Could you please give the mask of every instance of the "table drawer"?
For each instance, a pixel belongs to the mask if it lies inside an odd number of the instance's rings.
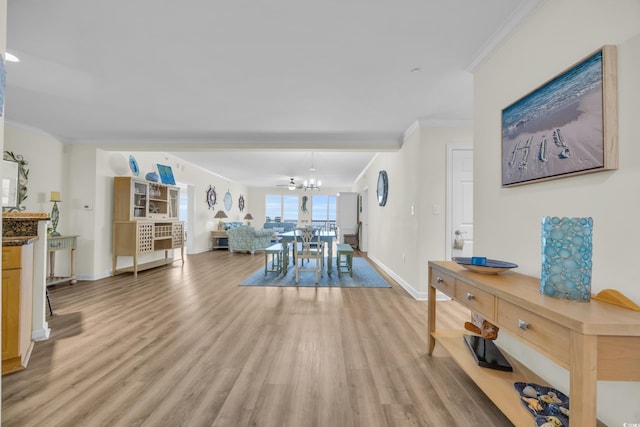
[[[487,320],[494,320],[495,316],[495,296],[476,287],[461,281],[457,281],[455,289],[455,299],[459,302],[467,307],[472,311],[480,314]]]
[[[437,270],[433,269],[432,272],[432,285],[437,289],[448,296],[453,298],[455,286],[455,278],[447,274],[442,273]]]
[[[570,348],[570,331],[568,328],[515,305],[506,301],[499,299],[497,321],[501,326],[510,333],[519,337],[525,341],[531,343],[537,349],[568,369],[569,364]]]

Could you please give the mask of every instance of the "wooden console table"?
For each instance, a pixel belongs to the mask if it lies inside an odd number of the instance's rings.
[[[536,376],[524,366],[510,358],[515,371],[505,372],[478,367],[463,340],[461,331],[436,331],[436,288],[472,311],[478,313],[525,344],[567,369],[570,375],[570,396],[571,425],[588,427],[597,425],[596,415],[597,381],[640,381],[640,313],[594,300],[588,303],[572,302],[544,296],[539,293],[540,279],[512,272],[490,275],[474,273],[451,261],[430,261],[428,272],[428,305],[429,355],[433,352],[436,341],[442,344],[461,367],[515,425],[535,424],[532,416],[520,402],[520,397],[513,387],[515,381],[535,382]]]
[[[76,275],[76,259],[77,235],[71,235],[69,236],[48,236],[47,240],[49,256],[49,273],[47,277],[46,284],[49,285],[63,282],[68,280],[71,285],[77,284]],[[55,253],[61,250],[70,250],[70,276],[55,276]]]

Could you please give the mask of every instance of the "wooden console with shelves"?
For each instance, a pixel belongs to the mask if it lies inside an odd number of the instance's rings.
[[[133,272],[136,277],[138,271],[171,263],[175,260],[169,257],[169,250],[180,249],[182,262],[184,263],[184,223],[178,220],[179,198],[179,188],[132,177],[114,177],[114,211],[112,273],[114,275],[120,272]],[[137,263],[139,256],[165,250],[165,257],[161,259],[142,264]],[[117,269],[117,256],[133,256],[133,266]]]
[[[573,302],[547,297],[539,293],[539,279],[512,272],[495,275],[488,275],[471,272],[452,261],[430,261],[428,272],[428,307],[429,355],[433,352],[436,341],[442,344],[461,367],[515,425],[534,424],[533,417],[519,401],[519,396],[512,384],[518,381],[544,383],[523,365],[506,355],[514,368],[513,372],[497,371],[477,366],[462,337],[462,331],[437,331],[436,326],[436,290],[441,291],[470,310],[481,314],[488,320],[536,351],[544,355],[569,371],[570,377],[570,393],[571,425],[590,427],[599,425],[596,417],[597,381],[640,381],[640,313],[594,300],[588,303]]]

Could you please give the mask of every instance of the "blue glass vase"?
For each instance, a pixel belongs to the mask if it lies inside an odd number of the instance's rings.
[[[542,256],[541,293],[547,296],[574,301],[590,302],[592,267],[592,237],[593,221],[591,217],[580,218],[554,217],[544,217],[542,221]]]

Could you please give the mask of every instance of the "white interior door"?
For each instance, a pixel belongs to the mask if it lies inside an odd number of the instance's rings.
[[[359,220],[361,224],[359,248],[362,252],[368,252],[368,188],[364,188],[360,194],[361,199],[361,203],[359,205]]]
[[[450,145],[447,150],[449,177],[448,175],[447,228],[446,251],[447,259],[458,256],[469,257],[473,256],[473,151],[470,145]],[[460,234],[459,239],[456,243],[456,233]]]

